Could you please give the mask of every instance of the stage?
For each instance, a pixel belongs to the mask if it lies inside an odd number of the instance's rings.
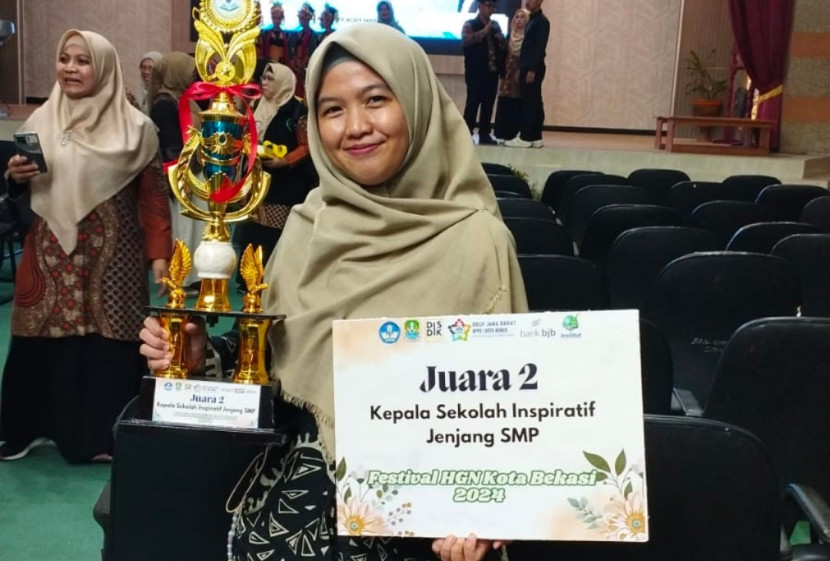
[[[481,161],[509,165],[528,174],[532,189],[539,195],[549,174],[557,169],[582,169],[626,176],[633,170],[641,168],[670,168],[685,171],[692,180],[719,181],[730,175],[747,174],[771,175],[778,178],[784,183],[813,184],[827,187],[830,182],[830,154],[797,155],[775,154],[763,157],[728,155],[706,155],[665,152],[654,148],[654,136],[641,134],[617,134],[574,132],[544,132],[544,148],[510,148],[502,146],[476,146]],[[35,106],[13,106],[9,118],[0,119],[0,140],[9,140]]]
[[[783,183],[812,184],[828,187],[830,183],[830,154],[800,155],[773,154],[765,157],[726,155],[707,155],[665,152],[654,148],[654,135],[561,132],[544,132],[544,148],[510,148],[502,146],[477,146],[476,149],[482,161],[504,164],[528,173],[532,189],[538,193],[543,188],[547,175],[559,169],[581,169],[626,176],[633,170],[641,168],[668,168],[682,170],[693,180],[708,181],[720,181],[730,175],[748,174],[767,175],[779,178]]]

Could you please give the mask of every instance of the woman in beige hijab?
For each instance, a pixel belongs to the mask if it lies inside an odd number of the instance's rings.
[[[434,559],[436,553],[446,561],[478,561],[500,543],[481,540],[368,539],[350,535],[343,519],[334,520],[334,422],[331,328],[332,319],[522,312],[527,307],[512,237],[500,219],[494,195],[471,143],[462,117],[436,77],[424,52],[411,40],[387,25],[357,24],[328,36],[312,58],[308,72],[310,148],[321,182],[301,206],[294,207],[265,276],[270,285],[263,302],[268,313],[286,313],[286,320],[271,330],[272,372],[280,388],[279,416],[295,431],[294,441],[281,450],[267,450],[261,469],[244,497],[233,496],[229,504],[236,506],[228,559],[313,559],[418,560]],[[145,320],[142,351],[152,369],[168,365],[163,332],[154,320]],[[277,520],[283,529],[273,533],[268,521]],[[298,465],[307,477],[297,480]],[[292,536],[302,535],[301,549]]]
[[[179,119],[179,99],[185,91],[193,82],[196,75],[196,63],[193,57],[182,52],[171,52],[161,58],[153,68],[148,97],[151,118],[158,129],[159,153],[162,162],[177,161],[183,147],[183,142]],[[204,224],[181,214],[181,205],[177,200],[170,198],[173,237],[183,241],[193,253],[201,241]],[[199,290],[195,287],[199,281],[194,269],[183,282],[189,296],[195,296]],[[198,109],[195,102],[191,102],[191,118],[194,126],[198,127]]]
[[[32,446],[47,438],[53,440],[68,461],[107,460],[112,449],[111,428],[116,415],[137,392],[144,366],[139,362],[137,336],[148,300],[147,267],[149,263],[157,282],[166,272],[171,250],[169,213],[160,169],[156,160],[158,141],[151,120],[127,102],[119,58],[110,41],[93,32],[70,30],[62,36],[57,49],[57,81],[47,101],[22,125],[21,131],[36,132],[49,170],[41,174],[25,157],[13,156],[7,166],[12,198],[28,189],[36,218],[26,237],[17,278],[11,324],[12,339],[4,373],[0,411],[0,459],[11,460],[25,456]]]

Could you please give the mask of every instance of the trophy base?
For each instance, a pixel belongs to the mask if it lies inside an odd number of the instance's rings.
[[[182,380],[149,376],[145,376],[142,380],[138,403],[137,419],[164,425],[179,425],[248,432],[273,432],[275,426],[274,417],[274,391],[272,385],[236,384],[229,381],[200,377],[192,377]]]

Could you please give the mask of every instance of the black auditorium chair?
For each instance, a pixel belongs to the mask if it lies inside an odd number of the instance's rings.
[[[516,541],[508,546],[510,561],[778,561],[781,520],[777,481],[767,449],[758,438],[742,428],[711,420],[646,414],[644,421],[648,507],[649,541],[642,543]],[[575,511],[573,524],[585,524]],[[636,511],[632,508],[627,520],[635,521]]]
[[[10,283],[8,293],[0,297],[0,305],[13,301],[14,282],[17,274],[17,256],[22,250],[22,242],[34,218],[30,205],[29,189],[25,189],[15,200],[11,196],[5,175],[0,174],[0,266],[5,266],[7,261],[10,275],[0,278],[0,282]],[[0,141],[0,161],[4,167],[9,160],[16,152],[15,144],[10,141]]]
[[[517,254],[539,254],[574,255],[573,243],[564,227],[549,220],[545,220],[529,218],[504,218],[504,222],[513,235],[516,243]]]
[[[590,185],[627,185],[627,178],[618,175],[596,174],[589,174],[587,175],[576,175],[567,181],[561,193],[557,204],[554,208],[563,223],[567,220],[573,198],[579,190]]]
[[[797,234],[785,238],[776,244],[771,253],[786,260],[797,277],[800,285],[802,298],[801,315],[807,316],[830,317],[830,234]]]
[[[800,216],[799,221],[812,224],[816,226],[823,232],[830,233],[830,195],[812,200],[806,204]]]
[[[742,227],[749,224],[772,221],[773,217],[768,209],[751,202],[727,200],[717,200],[701,204],[693,211],[691,219],[692,225],[713,232],[718,238],[721,244],[721,248],[725,248],[732,236]]]
[[[641,317],[639,321],[642,388],[644,413],[655,414],[671,414],[671,399],[673,388],[673,364],[670,346],[666,338],[655,324]]]
[[[577,175],[598,174],[598,172],[586,170],[557,170],[551,173],[546,180],[541,197],[541,201],[544,202],[553,208],[557,208],[562,191],[568,180]]]
[[[751,253],[719,252],[702,252],[683,256],[667,264],[652,285],[641,312],[644,317],[654,322],[666,336],[671,346],[674,365],[675,394],[687,414],[698,414],[707,401],[715,366],[726,342],[738,327],[750,320],[770,316],[796,316],[800,302],[800,293],[797,279],[786,261],[776,256]]]
[[[486,174],[499,174],[508,175],[513,174],[513,170],[509,166],[501,164],[488,162],[482,162],[482,166]]]
[[[786,237],[796,234],[809,234],[820,233],[819,229],[812,225],[798,222],[780,222],[776,221],[751,224],[741,227],[732,237],[726,247],[727,251],[738,251],[762,253],[769,253],[778,242]]]
[[[644,188],[649,194],[651,201],[656,204],[666,204],[673,185],[685,181],[689,181],[688,175],[683,171],[672,169],[654,169],[644,168],[632,171],[628,177],[628,184]]]
[[[541,202],[523,198],[498,198],[497,201],[502,216],[506,218],[534,218],[555,221],[555,216],[551,208],[547,205]]]
[[[616,309],[641,308],[652,284],[665,266],[674,259],[690,253],[712,251],[720,249],[718,240],[712,233],[701,229],[678,226],[654,226],[628,229],[620,234],[613,243],[605,263],[605,271],[611,307]]]
[[[758,195],[755,202],[770,209],[776,220],[789,221],[797,221],[807,203],[816,198],[828,195],[828,190],[824,187],[813,185],[783,184],[766,186]]]
[[[793,559],[827,559],[830,552],[830,461],[830,323],[828,318],[788,318],[764,318],[749,322],[740,327],[728,341],[718,365],[704,414],[706,418],[734,424],[750,431],[763,441],[770,454],[781,488],[787,498],[784,512],[785,534],[789,535],[796,518],[809,520],[814,541],[823,542],[824,546],[794,546]]]
[[[617,237],[628,229],[647,226],[681,226],[684,218],[678,212],[671,208],[653,205],[620,204],[606,206],[599,209],[593,214],[586,228],[579,251],[580,256],[604,265],[607,255]]]
[[[486,174],[490,181],[491,185],[495,191],[508,191],[517,193],[529,199],[532,199],[532,192],[527,182],[520,177],[514,174]]]
[[[690,217],[695,208],[704,203],[720,199],[720,187],[722,185],[718,182],[696,181],[682,181],[672,186],[668,196],[666,204],[671,207],[681,212],[685,216]]]
[[[532,200],[519,193],[513,191],[501,190],[494,190],[494,193],[497,199],[501,198],[502,199],[515,199]]]
[[[581,189],[574,195],[569,216],[564,222],[565,226],[575,243],[580,246],[587,226],[594,212],[605,206],[616,204],[649,204],[650,200],[647,192],[642,188],[623,185],[589,185]]]
[[[763,175],[733,175],[724,179],[721,184],[722,198],[728,200],[754,202],[761,191],[767,186],[781,183],[779,179],[774,177]]]
[[[560,255],[532,255],[522,254],[518,256],[527,296],[529,309],[533,311],[573,311],[607,309],[608,301],[602,274],[596,265],[586,260],[576,257]]]

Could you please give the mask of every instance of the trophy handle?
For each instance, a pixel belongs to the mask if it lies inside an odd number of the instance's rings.
[[[243,190],[251,188],[251,184],[260,186],[259,188],[251,191],[251,195],[244,207],[238,210],[227,213],[224,217],[224,222],[231,223],[247,220],[256,208],[260,206],[264,200],[270,188],[271,180],[270,174],[262,170],[261,162],[258,157],[254,164],[254,168],[246,180]]]

